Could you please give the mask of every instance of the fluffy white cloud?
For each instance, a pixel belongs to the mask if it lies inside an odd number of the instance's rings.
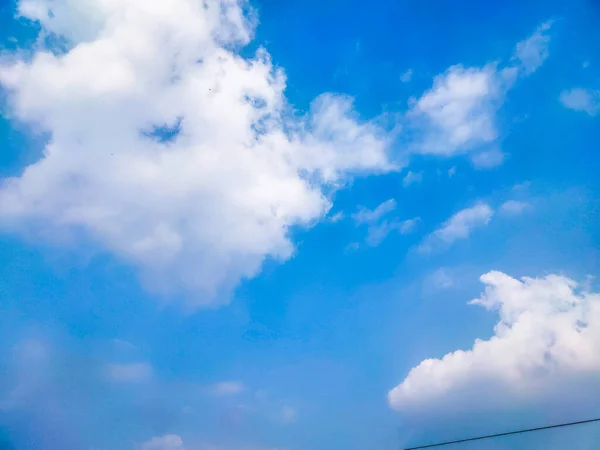
[[[150,440],[146,442],[141,445],[141,450],[183,450],[185,449],[182,438],[177,435],[163,435],[165,436],[154,437]]]
[[[441,404],[450,397],[468,403],[500,401],[504,397],[508,402],[540,399],[562,395],[557,386],[567,386],[571,396],[575,396],[577,383],[583,379],[600,376],[600,295],[579,288],[576,282],[561,275],[549,275],[542,278],[523,278],[519,280],[502,273],[493,271],[482,276],[481,280],[487,287],[480,298],[470,302],[500,314],[500,320],[495,327],[493,336],[486,340],[477,339],[470,350],[458,350],[438,359],[428,359],[412,369],[402,383],[389,392],[389,403],[395,410],[408,411]],[[473,390],[487,395],[469,395]],[[591,384],[584,384],[585,390],[591,388]]]
[[[149,380],[152,376],[153,372],[152,366],[146,363],[112,363],[107,366],[108,376],[112,381],[124,383],[133,382],[137,382]]]
[[[435,77],[433,87],[415,101],[409,113],[415,127],[422,135],[415,143],[415,151],[422,153],[449,156],[456,154],[484,150],[479,158],[483,163],[475,165],[484,169],[491,165],[485,161],[494,160],[493,166],[503,162],[497,157],[503,153],[493,150],[485,150],[496,142],[499,133],[496,123],[496,112],[501,107],[507,93],[519,77],[529,75],[537,69],[548,56],[547,48],[549,37],[546,32],[550,29],[550,22],[539,27],[531,37],[517,44],[511,64],[499,70],[498,63],[491,63],[481,67],[465,67],[458,65],[450,67],[446,72]]]
[[[471,207],[461,210],[441,225],[442,226],[425,238],[420,247],[420,251],[431,251],[434,246],[441,244],[449,245],[459,240],[468,238],[474,229],[487,225],[493,217],[494,213],[493,209],[486,203],[478,203]]]
[[[501,102],[507,85],[512,83],[512,78],[505,80],[497,77],[496,66],[490,65],[480,68],[465,68],[458,65],[450,68],[447,72],[436,77],[432,88],[416,101],[410,113],[421,123],[424,139],[419,148],[419,152],[443,155],[449,155],[468,151],[477,146],[492,142],[498,137],[494,121],[494,115]]]
[[[30,59],[17,54],[6,56],[0,61],[0,85],[7,90],[10,112],[16,119],[32,124],[51,136],[41,159],[18,175],[0,183],[0,228],[58,243],[88,241],[137,268],[146,287],[161,294],[183,294],[191,307],[227,302],[240,280],[257,276],[266,257],[284,261],[295,252],[288,230],[295,226],[309,226],[325,216],[332,205],[328,196],[350,176],[398,169],[388,155],[392,136],[373,121],[360,121],[349,97],[327,94],[317,97],[306,114],[294,114],[284,96],[286,81],[283,71],[273,66],[265,49],[260,49],[254,58],[244,60],[235,50],[251,41],[256,19],[241,0],[177,0],[167,3],[157,0],[19,0],[19,14],[42,25],[42,33],[55,35],[65,42],[66,50],[36,49]],[[435,79],[433,88],[416,101],[408,115],[416,123],[414,144],[421,152],[445,155],[468,152],[493,143],[498,135],[493,115],[518,74],[532,72],[522,44],[513,65],[499,71],[494,63],[480,68],[453,67]],[[387,230],[408,230],[410,223],[395,222],[373,231],[375,244]]]
[[[331,206],[324,189],[331,193],[348,175],[393,170],[387,154],[389,138],[377,124],[358,120],[349,97],[321,95],[304,116],[291,114],[284,95],[286,81],[283,72],[273,66],[264,48],[252,59],[244,59],[232,50],[251,41],[255,19],[245,12],[245,2],[233,0],[175,0],[167,2],[159,0],[19,0],[19,14],[40,24],[43,32],[58,36],[66,42],[67,50],[37,49],[29,60],[15,55],[0,62],[0,84],[8,91],[10,109],[15,118],[35,125],[51,136],[40,160],[26,168],[20,176],[4,180],[0,186],[0,225],[5,229],[56,242],[66,238],[86,238],[139,269],[146,287],[161,293],[184,293],[193,307],[226,301],[239,280],[257,275],[265,258],[288,259],[295,249],[287,233],[291,226],[308,226],[325,215]]]
[[[560,95],[559,99],[563,106],[572,110],[585,112],[591,116],[595,116],[600,110],[600,90],[594,90],[579,88],[574,88],[569,90],[563,91]]]

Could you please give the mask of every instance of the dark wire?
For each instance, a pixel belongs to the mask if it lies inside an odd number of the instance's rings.
[[[420,446],[414,447],[406,448],[403,450],[413,450],[430,448],[444,446],[448,445],[492,438],[504,436],[551,429],[585,424],[596,422],[600,422],[600,418],[596,418],[587,420],[548,426],[521,430],[501,433],[483,436],[464,439],[444,442]]]

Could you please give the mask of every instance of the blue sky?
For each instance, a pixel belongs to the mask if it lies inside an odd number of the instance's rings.
[[[254,1],[244,5],[233,0],[192,1],[22,0],[0,6],[0,87],[2,91],[0,139],[0,449],[82,450],[331,450],[388,449],[599,416],[600,370],[599,220],[600,6],[592,0],[479,2],[471,1]],[[464,448],[592,448],[600,429],[590,426],[489,442]]]

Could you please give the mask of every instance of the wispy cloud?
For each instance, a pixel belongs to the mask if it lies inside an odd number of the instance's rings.
[[[342,211],[338,211],[338,212],[328,217],[328,221],[331,223],[335,223],[339,222],[345,218],[345,216],[343,212]]]
[[[426,278],[425,283],[429,286],[436,290],[441,290],[448,289],[454,286],[455,282],[453,278],[445,268],[438,269],[432,274]]]
[[[550,41],[550,37],[547,32],[549,31],[552,25],[552,21],[547,21],[540,25],[536,31],[527,39],[518,43],[516,47],[514,58],[519,61],[526,74],[530,74],[532,73],[542,66],[543,62],[548,58],[549,54],[548,46]]]
[[[404,187],[407,187],[413,184],[421,183],[423,179],[423,172],[416,172],[408,171],[408,172],[402,181]]]
[[[509,200],[501,205],[499,210],[501,214],[511,216],[518,215],[522,213],[529,208],[530,208],[530,204],[526,202],[519,201],[513,200]]]
[[[352,215],[353,218],[357,224],[371,224],[376,222],[384,216],[396,209],[397,205],[395,199],[390,199],[385,201],[372,210],[365,207],[361,206],[356,213]]]
[[[419,218],[413,218],[415,219],[403,220],[396,219],[386,220],[379,223],[369,226],[365,242],[369,246],[374,247],[380,245],[387,237],[390,233],[395,231],[401,234],[407,234],[413,232],[416,228],[420,220]]]
[[[111,380],[115,382],[125,383],[146,381],[152,378],[153,372],[152,366],[150,364],[143,362],[139,362],[137,363],[112,363],[107,366],[108,375]]]
[[[397,206],[395,200],[389,199],[378,206],[373,210],[361,206],[358,211],[353,217],[357,225],[361,225],[365,224],[368,226],[365,241],[366,245],[373,247],[380,245],[390,233],[395,231],[404,234],[412,232],[416,227],[420,218],[405,220],[401,220],[395,217],[386,219],[385,217],[395,210]],[[354,242],[349,249],[355,251],[357,247]]]
[[[210,393],[217,396],[230,396],[239,394],[243,392],[246,388],[243,382],[237,381],[225,381],[216,383],[209,388]]]
[[[413,74],[413,73],[412,69],[407,69],[400,77],[400,81],[404,83],[407,83],[411,81]]]
[[[154,437],[141,445],[141,450],[185,450],[183,441],[181,437],[177,435],[166,435]]]
[[[481,152],[475,153],[471,156],[471,160],[474,167],[478,169],[490,169],[502,165],[505,159],[505,155],[499,148],[495,147],[494,148],[487,150]]]
[[[296,409],[292,407],[288,406],[284,406],[281,410],[280,415],[281,421],[286,424],[288,424],[292,423],[296,421],[298,417],[298,413]]]
[[[426,237],[418,249],[423,252],[428,252],[440,245],[450,245],[458,240],[467,239],[474,230],[488,224],[494,215],[493,209],[486,203],[478,203],[473,206],[460,211],[442,224],[442,226]]]

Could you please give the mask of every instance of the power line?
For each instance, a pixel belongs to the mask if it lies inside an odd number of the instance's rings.
[[[518,434],[551,429],[570,426],[581,425],[596,422],[600,422],[600,418],[592,419],[581,421],[534,428],[515,431],[501,433],[483,436],[457,440],[438,443],[414,447],[406,448],[403,450],[414,450],[438,447],[443,446],[467,442],[493,438],[498,437]]]

